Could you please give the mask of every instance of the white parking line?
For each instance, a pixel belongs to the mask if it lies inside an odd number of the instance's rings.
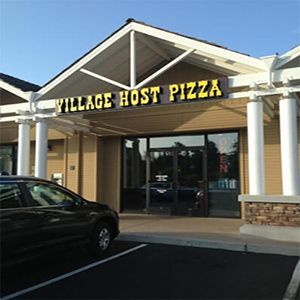
[[[90,269],[98,266],[105,263],[123,256],[147,246],[147,244],[142,244],[140,245],[135,247],[107,258],[93,263],[85,266],[73,271],[54,278],[33,286],[14,293],[8,295],[1,298],[1,300],[8,300],[28,293],[46,286],[57,282]]]
[[[296,295],[298,289],[300,289],[300,258],[295,268],[290,282],[286,290],[283,300],[291,300],[295,299]]]

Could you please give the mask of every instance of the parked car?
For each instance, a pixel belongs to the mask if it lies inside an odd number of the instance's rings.
[[[119,234],[119,221],[118,214],[106,205],[86,200],[67,189],[55,183],[45,180],[30,177],[8,176],[0,176],[0,220],[1,259],[4,264],[22,257],[30,256],[34,255],[41,250],[48,250],[54,247],[83,243],[87,245],[94,255],[100,255],[108,249],[112,241]]]
[[[177,190],[178,194],[178,200],[180,204],[185,204],[193,208],[200,209],[204,210],[205,202],[205,195],[204,188],[190,187],[182,186],[178,186]],[[170,203],[174,201],[174,190],[172,182],[150,182],[150,196],[151,200],[160,203]],[[141,189],[144,198],[146,194],[146,186],[144,185]]]

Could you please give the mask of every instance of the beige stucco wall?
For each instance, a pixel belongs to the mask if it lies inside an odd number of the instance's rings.
[[[120,193],[121,160],[121,137],[108,137],[106,138],[99,138],[98,145],[98,170],[100,173],[98,177],[97,184],[99,188],[98,193],[99,202],[103,203],[108,204],[116,210],[119,211],[120,209]]]
[[[81,143],[81,174],[80,179],[81,191],[81,195],[85,198],[92,201],[97,201],[97,176],[99,169],[97,165],[98,140],[97,136],[88,136],[84,135],[86,136],[82,136]]]

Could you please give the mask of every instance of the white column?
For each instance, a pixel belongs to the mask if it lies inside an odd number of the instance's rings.
[[[280,133],[281,155],[282,177],[282,181],[283,195],[300,195],[300,183],[299,170],[298,147],[298,141],[297,118],[297,104],[296,99],[292,98],[287,98],[280,100]]]
[[[29,175],[30,150],[30,125],[28,121],[21,121],[21,122],[18,126],[18,154],[17,171],[17,175]]]
[[[36,124],[36,143],[35,150],[36,148],[35,155],[35,177],[43,178],[46,179],[47,175],[47,162],[48,140],[48,127],[46,122],[42,120],[38,120]]]
[[[265,182],[264,159],[264,139],[263,116],[263,104],[261,100],[257,100],[247,103],[247,115],[248,137],[248,147],[249,181],[249,191],[250,195],[263,195],[265,192]]]
[[[136,32],[132,31],[130,33],[130,87],[133,88],[136,86],[136,55],[135,38],[135,33]]]

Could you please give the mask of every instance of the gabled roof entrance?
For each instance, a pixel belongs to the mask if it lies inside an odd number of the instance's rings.
[[[266,71],[266,65],[260,60],[225,48],[218,45],[161,29],[130,19],[126,24],[97,46],[46,84],[39,92],[40,100],[99,93],[119,89],[135,89],[151,83],[152,80],[177,64],[183,62],[225,76]],[[135,78],[135,84],[131,84],[133,73]],[[132,37],[134,32],[134,42]]]

